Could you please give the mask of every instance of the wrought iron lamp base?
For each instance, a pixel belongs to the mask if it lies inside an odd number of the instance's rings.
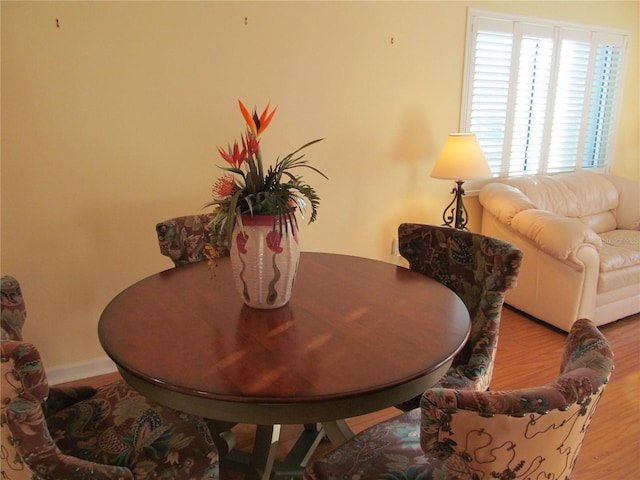
[[[442,217],[444,222],[443,226],[447,226],[458,229],[464,230],[468,230],[467,226],[468,220],[468,212],[463,202],[464,190],[462,186],[464,182],[461,180],[457,180],[456,185],[451,192],[455,196],[451,202],[445,209]]]

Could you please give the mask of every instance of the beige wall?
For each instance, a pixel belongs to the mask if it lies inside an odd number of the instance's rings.
[[[28,301],[30,321],[25,336],[39,346],[49,367],[79,363],[103,356],[95,329],[102,309],[115,294],[138,279],[171,266],[170,261],[159,254],[154,229],[155,222],[174,216],[197,212],[210,196],[210,184],[219,175],[216,147],[236,138],[244,126],[235,100],[262,107],[269,100],[280,108],[263,141],[265,156],[283,155],[312,138],[327,137],[307,154],[331,179],[310,178],[323,198],[317,223],[302,231],[304,250],[339,252],[387,260],[397,224],[406,221],[438,223],[451,188],[449,182],[429,178],[435,155],[449,132],[458,131],[467,6],[630,29],[633,38],[615,168],[616,173],[640,180],[638,126],[639,2],[161,2],[2,2],[2,273],[19,277]]]

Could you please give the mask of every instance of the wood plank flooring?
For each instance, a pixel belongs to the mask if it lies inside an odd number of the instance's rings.
[[[602,332],[613,346],[616,368],[588,431],[571,480],[623,480],[640,478],[640,388],[640,314],[601,327]],[[558,375],[561,355],[566,333],[522,314],[510,308],[504,307],[496,363],[491,386],[492,390],[510,389],[541,385],[552,380]],[[396,409],[391,408],[365,416],[348,419],[348,424],[356,432],[398,414]],[[301,431],[302,426],[283,426],[280,444],[278,450],[278,458],[282,459]],[[252,447],[254,427],[249,425],[238,425],[233,429],[237,436],[237,448],[248,450]],[[236,472],[222,470],[222,480],[235,480],[243,477]],[[327,453],[331,448],[329,443],[321,443],[313,458]],[[97,384],[113,379],[113,375],[92,379]]]

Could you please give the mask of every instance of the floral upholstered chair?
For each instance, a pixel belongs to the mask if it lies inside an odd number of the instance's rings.
[[[5,276],[1,279],[2,379],[0,426],[2,436],[1,477],[8,480],[89,479],[107,480],[138,479],[219,479],[218,453],[204,420],[159,405],[138,394],[122,381],[95,388],[88,386],[65,388],[49,386],[41,357],[35,346],[22,340],[22,332],[26,311],[19,283],[13,277]]]
[[[574,323],[568,335],[563,352],[559,378],[542,386],[508,391],[478,391],[432,388],[423,393],[420,408],[403,414],[363,431],[328,455],[307,467],[305,475],[306,480],[363,480],[367,479],[474,480],[504,479],[509,480],[568,479],[573,469],[590,422],[614,367],[610,345],[590,320],[582,319]]]
[[[482,391],[489,388],[495,359],[502,308],[506,291],[515,286],[523,255],[521,251],[508,242],[474,233],[447,227],[404,223],[398,227],[399,252],[408,261],[410,269],[434,279],[454,291],[462,300],[469,311],[471,322],[471,332],[465,346],[456,356],[447,373],[436,385],[440,387]],[[419,407],[420,396],[397,407],[406,411]]]
[[[211,235],[210,225],[213,214],[200,214],[177,217],[156,224],[156,230],[161,254],[167,256],[174,262],[175,266],[179,266],[200,261],[207,260],[206,247],[209,243]],[[228,249],[222,245],[216,252],[217,256],[228,256]]]
[[[176,217],[159,223],[155,226],[161,254],[170,258],[174,262],[175,268],[192,263],[208,260],[206,249],[210,242],[212,214],[199,214]],[[230,430],[237,423],[208,419],[206,421],[212,434],[221,457],[225,457],[230,450],[235,446],[235,434]],[[215,253],[217,257],[229,256],[229,249],[223,245],[218,247]]]

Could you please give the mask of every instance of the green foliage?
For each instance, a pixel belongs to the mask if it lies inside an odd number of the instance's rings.
[[[230,166],[221,168],[227,173],[213,185],[213,200],[207,203],[204,207],[214,207],[214,218],[212,224],[212,240],[214,248],[226,236],[228,246],[231,246],[231,235],[235,224],[241,222],[242,215],[273,215],[275,226],[298,229],[297,216],[305,217],[308,207],[311,210],[308,223],[316,221],[320,199],[315,189],[304,181],[303,177],[292,171],[298,169],[308,169],[326,178],[322,172],[308,163],[301,151],[323,139],[317,139],[309,142],[277,161],[265,171],[257,135],[264,129],[255,123],[256,113],[251,116],[240,101],[241,110],[249,127],[242,139],[242,150],[237,142],[226,151],[219,148],[220,154]],[[270,119],[275,111],[269,117],[268,106],[261,117]]]

